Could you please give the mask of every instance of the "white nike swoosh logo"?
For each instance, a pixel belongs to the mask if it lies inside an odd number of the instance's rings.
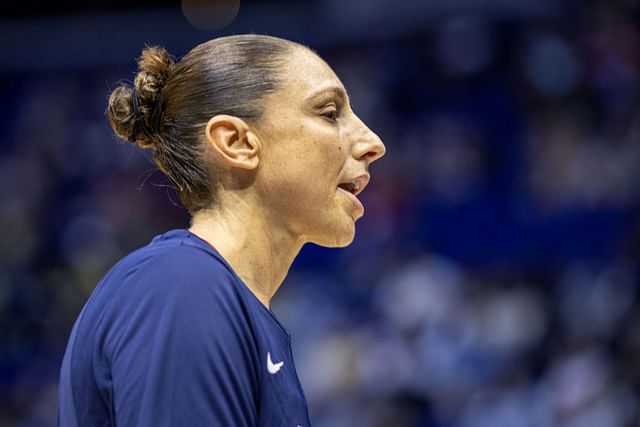
[[[275,374],[280,370],[284,363],[283,361],[274,364],[271,358],[270,352],[268,352],[267,357],[267,364],[268,372],[271,374]]]

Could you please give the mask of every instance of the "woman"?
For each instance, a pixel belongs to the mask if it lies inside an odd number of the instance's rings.
[[[61,369],[59,415],[60,426],[310,426],[307,404],[294,367],[289,336],[268,306],[303,244],[310,242],[329,247],[344,247],[354,239],[355,223],[363,214],[363,207],[356,197],[369,182],[368,166],[386,152],[381,140],[352,112],[344,86],[329,66],[308,48],[279,38],[257,35],[240,35],[215,39],[197,46],[177,63],[163,48],[144,48],[133,87],[122,86],[112,91],[107,114],[116,135],[151,151],[158,167],[169,177],[192,216],[190,228],[168,231],[119,261],[101,280],[74,325]]]

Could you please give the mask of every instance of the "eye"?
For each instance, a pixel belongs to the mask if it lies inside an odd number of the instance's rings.
[[[338,114],[337,110],[332,109],[322,113],[322,116],[327,118],[332,121],[336,121],[337,119]]]

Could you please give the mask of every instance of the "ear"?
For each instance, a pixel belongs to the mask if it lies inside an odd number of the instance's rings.
[[[235,168],[246,169],[250,170],[257,168],[259,161],[259,141],[256,135],[250,131],[248,126],[245,121],[237,117],[228,115],[221,114],[213,117],[208,121],[205,130],[205,134],[208,142],[228,165]]]

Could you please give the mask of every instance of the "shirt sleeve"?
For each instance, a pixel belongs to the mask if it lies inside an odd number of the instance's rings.
[[[106,374],[104,380],[113,392],[111,397],[116,425],[120,427],[205,426],[257,426],[258,383],[253,354],[257,351],[253,342],[248,321],[227,271],[219,263],[213,268],[217,261],[207,257],[207,269],[200,268],[193,257],[162,257],[146,264],[128,277],[121,296],[113,301],[103,348],[105,357]]]

